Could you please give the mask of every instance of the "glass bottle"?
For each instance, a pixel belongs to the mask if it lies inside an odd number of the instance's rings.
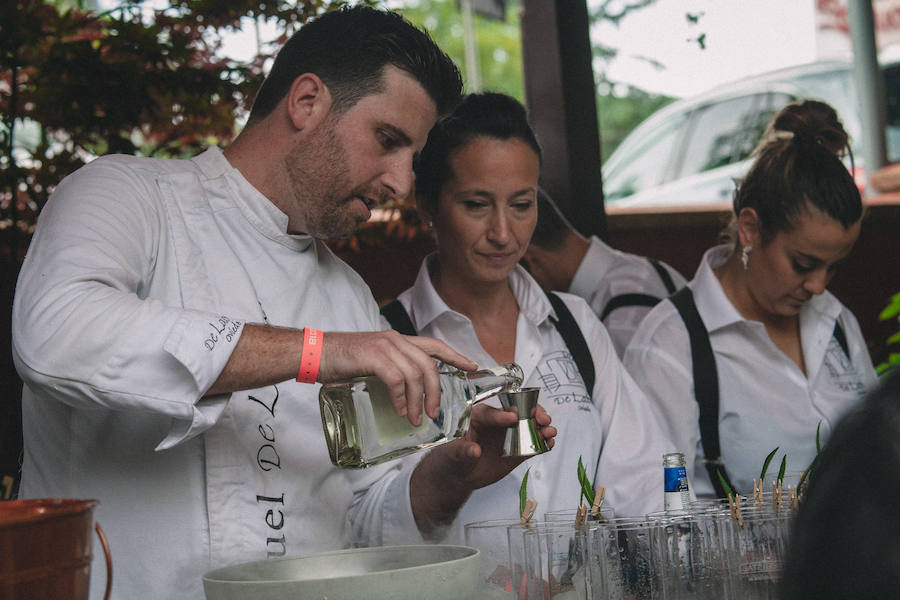
[[[691,503],[688,480],[686,473],[684,453],[668,453],[663,455],[664,481],[664,507],[666,512],[686,510]]]
[[[334,465],[343,468],[360,468],[370,466],[463,436],[468,430],[472,407],[476,403],[504,391],[520,389],[524,374],[516,363],[470,372],[465,372],[439,362],[438,372],[441,386],[440,411],[436,419],[430,419],[423,413],[422,425],[412,426],[405,416],[399,416],[392,407],[386,387],[377,377],[369,376],[323,385],[320,390],[319,400],[322,423],[330,457]]]

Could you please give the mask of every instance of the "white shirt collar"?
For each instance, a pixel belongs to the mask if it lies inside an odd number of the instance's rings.
[[[451,309],[436,291],[429,275],[428,265],[437,258],[437,253],[432,253],[422,262],[414,284],[410,291],[410,317],[417,330],[423,329],[438,318],[445,317],[469,322],[469,318]],[[545,294],[539,285],[521,265],[516,265],[509,274],[509,283],[519,306],[520,313],[533,323],[540,324],[550,316],[557,318]]]
[[[209,180],[220,178],[226,182],[234,193],[232,195],[246,218],[260,233],[276,242],[295,250],[300,251],[307,249],[314,239],[306,234],[287,234],[288,216],[249,182],[240,171],[231,165],[220,148],[214,146],[199,155],[195,156],[192,160]]]
[[[694,278],[689,284],[693,291],[698,310],[703,316],[704,324],[709,332],[740,322],[751,322],[741,315],[728,298],[713,270],[726,261],[732,251],[731,244],[722,244],[714,247],[706,251]],[[835,321],[841,310],[840,302],[829,292],[824,293],[814,296],[802,306],[800,313],[801,324],[809,319],[818,320],[825,318]]]

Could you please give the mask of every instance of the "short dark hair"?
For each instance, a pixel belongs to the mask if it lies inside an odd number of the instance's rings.
[[[250,122],[267,117],[285,96],[296,78],[303,73],[314,73],[326,84],[333,99],[332,109],[339,113],[352,108],[362,97],[384,90],[383,71],[386,66],[392,65],[410,74],[419,82],[436,105],[439,114],[447,114],[459,100],[462,87],[461,75],[455,64],[434,42],[427,33],[415,27],[398,13],[365,6],[355,6],[327,12],[302,26],[285,44],[278,53],[270,71],[258,92],[250,113]]]
[[[538,219],[530,243],[540,248],[552,251],[561,248],[567,237],[576,231],[562,213],[558,206],[544,189],[540,188],[537,195]]]
[[[429,134],[427,142],[414,166],[416,177],[416,192],[431,211],[436,209],[441,187],[453,176],[448,165],[453,152],[477,137],[487,137],[501,140],[520,139],[529,145],[542,161],[542,150],[528,118],[525,107],[513,97],[495,92],[483,92],[465,96],[452,113],[439,120]]]
[[[850,151],[847,134],[834,109],[822,101],[800,100],[787,105],[773,118],[754,153],[756,157],[750,169],[737,188],[734,198],[734,212],[735,218],[745,206],[755,209],[758,215],[763,243],[767,243],[778,233],[792,229],[799,215],[811,207],[817,208],[842,224],[845,229],[856,223],[862,216],[861,196],[852,176],[840,158]]]

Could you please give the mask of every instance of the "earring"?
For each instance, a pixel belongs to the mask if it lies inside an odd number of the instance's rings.
[[[750,257],[750,253],[753,247],[749,245],[744,245],[741,250],[740,259],[744,270],[746,271],[748,267]]]

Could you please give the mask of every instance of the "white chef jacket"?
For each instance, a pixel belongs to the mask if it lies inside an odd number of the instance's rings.
[[[612,298],[624,294],[646,294],[661,299],[668,296],[669,292],[659,274],[646,257],[627,253],[612,248],[593,235],[590,239],[590,246],[571,282],[568,292],[584,298],[599,318]],[[652,307],[642,306],[622,306],[611,311],[603,322],[615,347],[617,353],[621,358],[628,343],[641,321]],[[671,276],[673,283],[678,290],[686,284],[686,279],[672,267],[660,262]]]
[[[604,327],[582,299],[563,292],[559,294],[573,314],[590,348],[597,378],[590,397],[567,346],[550,319],[557,317],[542,289],[524,269],[516,265],[508,277],[519,306],[516,334],[515,361],[522,367],[525,379],[522,387],[541,387],[540,400],[558,431],[555,447],[548,453],[527,460],[499,482],[473,492],[442,541],[462,544],[464,524],[476,521],[518,517],[520,484],[529,467],[528,497],[538,500],[537,517],[548,510],[574,508],[579,505],[580,489],[577,477],[578,458],[582,458],[588,477],[594,474],[598,459],[597,482],[606,486],[606,503],[623,515],[638,515],[663,508],[663,484],[662,455],[674,447],[667,443],[660,426],[653,420],[646,399],[620,363]],[[427,261],[435,259],[433,255],[424,260],[414,285],[398,297],[419,334],[440,339],[485,368],[498,363],[482,348],[469,318],[450,309],[437,293],[428,274]],[[404,460],[415,463],[422,458],[415,454]]]
[[[765,457],[778,446],[779,451],[770,467],[770,475],[776,474],[783,456],[787,456],[787,471],[803,472],[816,455],[816,430],[821,421],[821,440],[823,444],[838,420],[858,403],[877,378],[855,316],[828,291],[812,298],[799,312],[800,334],[807,375],[770,340],[762,323],[743,318],[728,299],[712,269],[726,261],[732,246],[723,244],[707,251],[690,286],[698,311],[707,327],[718,373],[720,447],[729,478],[739,493],[752,493],[752,480],[760,475]],[[715,494],[704,465],[698,420],[699,410],[694,395],[691,353],[688,332],[672,302],[662,302],[650,312],[640,326],[625,353],[623,362],[667,423],[670,437],[685,454],[689,477],[698,495]],[[849,345],[849,361],[833,334],[836,319],[842,326]]]
[[[219,149],[213,148],[189,161],[112,156],[100,158],[63,180],[43,211],[20,275],[13,311],[13,347],[17,368],[24,380],[23,413],[25,447],[22,497],[62,496],[99,499],[95,516],[109,538],[115,571],[113,595],[118,598],[202,598],[201,573],[226,564],[345,547],[350,541],[347,512],[353,493],[349,479],[329,462],[317,401],[318,386],[288,381],[261,389],[201,398],[225,366],[246,321],[331,330],[371,330],[379,327],[377,306],[363,280],[317,239],[286,233],[287,218],[230,166]],[[94,563],[92,595],[99,598],[104,588],[104,570]]]

